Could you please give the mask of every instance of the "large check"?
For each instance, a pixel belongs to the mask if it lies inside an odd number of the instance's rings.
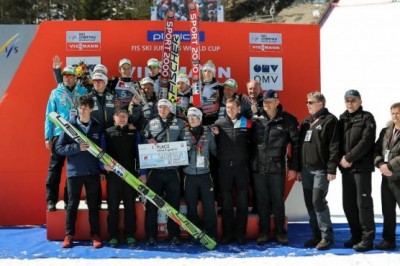
[[[173,166],[188,165],[188,156],[187,145],[186,141],[179,141],[177,142],[172,142],[153,144],[142,144],[138,145],[140,166],[140,169],[169,167]]]

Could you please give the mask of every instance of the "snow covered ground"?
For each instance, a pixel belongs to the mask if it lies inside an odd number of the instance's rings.
[[[394,3],[389,0],[341,0],[338,7],[334,8],[321,30],[321,69],[322,91],[327,99],[327,107],[337,116],[345,110],[343,97],[346,90],[351,89],[358,89],[362,96],[364,109],[374,113],[378,129],[377,134],[390,118],[389,108],[392,103],[400,101],[400,37],[399,33],[400,21],[400,2]],[[140,265],[151,266],[180,266],[227,265],[231,266],[254,265],[294,265],[298,266],[318,264],[329,265],[348,265],[352,266],[365,265],[400,265],[400,255],[398,251],[394,253],[380,254],[358,254],[350,256],[339,256],[331,254],[318,256],[292,257],[232,258],[174,259],[153,258],[140,260],[136,259],[50,259],[18,260],[8,259],[0,260],[0,265],[8,266],[21,265],[62,266],[66,265],[83,266],[117,265],[122,266]],[[337,180],[332,182],[328,196],[329,204],[334,222],[344,222],[341,195],[341,177],[339,174]],[[373,193],[376,218],[376,222],[381,222],[380,191],[380,175],[375,172],[373,183]],[[299,193],[298,183],[293,193]],[[291,195],[288,200],[295,197]]]

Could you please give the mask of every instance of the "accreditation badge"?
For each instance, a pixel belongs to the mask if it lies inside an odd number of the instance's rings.
[[[197,156],[196,167],[199,168],[204,168],[205,166],[205,157],[203,156]]]
[[[304,140],[306,142],[310,142],[312,134],[312,130],[308,130],[306,133]]]
[[[385,150],[384,161],[385,162],[387,163],[389,160],[389,158],[390,150]]]
[[[75,109],[71,109],[70,112],[70,118],[75,118],[73,117],[77,116],[77,110]]]

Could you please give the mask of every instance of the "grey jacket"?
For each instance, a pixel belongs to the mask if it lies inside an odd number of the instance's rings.
[[[394,125],[392,122],[388,127],[384,128],[380,133],[379,137],[375,145],[374,160],[374,165],[378,168],[383,164],[387,163],[389,169],[394,174],[388,179],[396,180],[400,180],[400,136],[392,143],[391,141]],[[385,162],[385,151],[389,150],[388,160],[389,161]]]
[[[183,168],[185,174],[194,175],[202,174],[206,174],[210,172],[209,164],[209,157],[210,153],[216,156],[217,150],[215,139],[213,135],[208,127],[204,126],[204,132],[197,143],[195,143],[195,140],[191,133],[189,128],[184,129],[181,134],[181,139],[187,142],[188,152],[189,165]],[[204,167],[197,167],[197,161],[199,156],[204,156]]]

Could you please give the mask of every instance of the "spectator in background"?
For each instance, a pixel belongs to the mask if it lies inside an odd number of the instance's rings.
[[[350,90],[346,92],[344,97],[345,101],[346,111],[340,115],[338,126],[340,145],[340,160],[339,167],[342,173],[342,178],[343,208],[350,228],[351,238],[343,244],[347,248],[351,248],[361,252],[373,249],[373,241],[375,237],[375,228],[373,204],[373,200],[371,196],[372,188],[371,180],[373,168],[373,156],[376,131],[376,126],[374,118],[372,114],[363,110],[360,92],[356,90]]]
[[[381,196],[382,212],[384,220],[383,224],[382,241],[374,247],[381,250],[396,249],[396,203],[400,208],[400,126],[400,102],[396,102],[390,107],[391,115],[391,120],[386,127],[381,130],[379,137],[375,145],[374,160],[374,164],[379,170],[382,175],[381,190]]]
[[[65,156],[57,154],[55,151],[55,145],[62,131],[62,129],[58,127],[54,127],[53,123],[49,120],[48,115],[52,112],[57,112],[62,117],[68,121],[68,120],[77,116],[78,110],[78,98],[83,95],[87,94],[87,90],[79,84],[75,84],[77,80],[74,67],[70,66],[66,66],[61,73],[63,82],[58,84],[57,88],[53,89],[47,103],[45,121],[45,147],[51,151],[49,167],[46,182],[46,193],[47,209],[50,211],[55,211],[59,195],[59,188],[62,170],[65,160]],[[64,194],[64,201],[67,206],[68,196],[66,187],[65,185]]]
[[[325,106],[326,102],[324,95],[319,92],[312,92],[307,95],[307,107],[310,114],[302,123],[300,132],[301,150],[301,175],[305,204],[310,218],[309,223],[313,234],[312,238],[303,244],[307,247],[314,247],[318,250],[327,250],[333,244],[334,238],[332,225],[328,203],[326,199],[330,182],[336,179],[336,171],[339,161],[339,138],[337,124],[337,118],[332,114],[328,110]]]

